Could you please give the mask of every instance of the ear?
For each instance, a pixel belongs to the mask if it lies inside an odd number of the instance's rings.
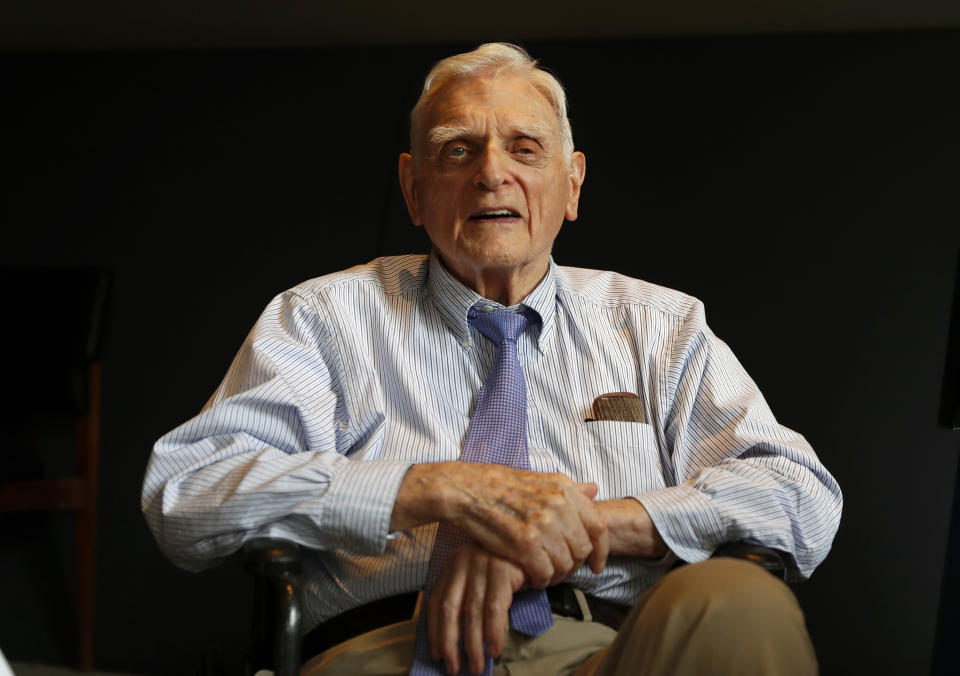
[[[420,213],[418,201],[416,179],[414,168],[414,160],[411,154],[407,153],[402,153],[399,157],[399,162],[398,169],[400,185],[411,220],[415,226],[421,226],[423,222]]]
[[[578,216],[578,206],[581,188],[585,178],[585,157],[583,153],[579,151],[575,151],[570,158],[570,170],[569,179],[571,183],[571,190],[569,199],[566,207],[565,216],[568,221],[575,221]]]

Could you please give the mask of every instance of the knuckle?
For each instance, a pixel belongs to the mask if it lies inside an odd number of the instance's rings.
[[[568,496],[565,491],[559,490],[553,490],[544,494],[543,499],[549,506],[554,507],[567,506],[570,501]]]
[[[552,577],[552,571],[535,571],[530,574],[530,582],[531,586],[538,589],[546,587]]]
[[[581,560],[585,559],[588,555],[592,552],[593,548],[589,543],[580,543],[574,545],[573,554],[576,559]]]
[[[532,514],[529,523],[529,536],[532,541],[538,541],[544,531],[551,530],[556,522],[553,512],[547,510],[542,510]]]
[[[449,598],[444,598],[439,603],[439,607],[440,613],[443,617],[448,619],[457,616],[459,609],[458,604]]]
[[[525,528],[520,535],[520,543],[523,548],[530,549],[538,545],[540,538],[538,531],[532,528]]]
[[[607,526],[603,519],[599,518],[596,518],[591,520],[586,524],[588,532],[592,535],[599,536],[606,534],[607,530]]]

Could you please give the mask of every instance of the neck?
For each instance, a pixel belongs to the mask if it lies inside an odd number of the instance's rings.
[[[452,269],[438,254],[438,258],[446,270],[465,286],[475,291],[483,298],[497,302],[507,307],[516,305],[530,294],[545,277],[549,268],[549,260],[534,268],[485,269],[465,272]]]
[[[497,302],[507,307],[520,303],[536,286],[542,278],[542,276],[533,283],[525,283],[513,279],[503,280],[495,279],[491,280],[486,279],[468,285],[484,298]]]

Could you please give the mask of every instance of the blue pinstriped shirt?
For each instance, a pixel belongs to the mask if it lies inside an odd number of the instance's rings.
[[[158,543],[177,565],[200,570],[235,551],[251,536],[266,535],[289,537],[307,546],[307,615],[314,623],[366,602],[422,587],[436,524],[388,534],[393,501],[405,471],[413,463],[457,460],[476,396],[493,363],[495,347],[467,323],[467,311],[476,304],[498,306],[457,282],[433,256],[391,257],[308,281],[274,298],[258,320],[212,398],[198,415],[161,438],[155,445],[144,480],[142,507]],[[702,303],[687,295],[613,273],[556,266],[551,260],[547,276],[523,302],[540,316],[517,345],[528,388],[528,437],[532,469],[599,483],[599,500],[632,496],[642,502],[669,548],[678,557],[693,562],[706,559],[719,543],[749,539],[791,553],[791,576],[807,577],[829,550],[839,522],[842,500],[840,489],[802,436],[778,424],[757,388],[725,344],[706,325]],[[613,557],[599,576],[582,567],[568,581],[597,596],[628,604],[666,570],[672,561]],[[585,421],[598,394],[626,391],[639,394],[647,422]]]

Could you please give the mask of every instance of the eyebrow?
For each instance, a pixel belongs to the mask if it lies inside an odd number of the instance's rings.
[[[528,137],[542,144],[542,140],[550,138],[553,134],[553,130],[539,125],[532,126],[521,126],[516,128],[516,136]]]
[[[427,137],[429,142],[442,145],[452,140],[469,136],[475,131],[472,127],[465,125],[440,125],[428,130]]]
[[[430,129],[427,133],[427,139],[431,144],[443,145],[450,141],[477,135],[475,128],[469,125],[439,125]],[[546,150],[543,141],[551,137],[552,132],[549,128],[537,125],[521,125],[513,129],[514,137],[528,137],[540,144]]]

